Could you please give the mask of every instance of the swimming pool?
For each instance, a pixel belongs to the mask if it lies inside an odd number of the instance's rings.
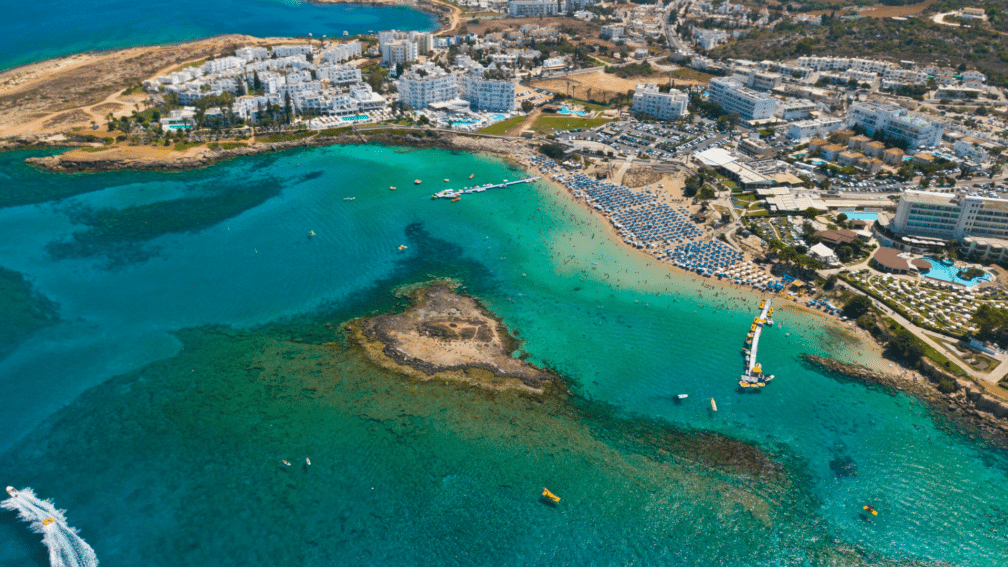
[[[495,121],[500,121],[504,120],[508,117],[507,116],[503,114],[495,114],[491,116],[491,119]]]
[[[342,117],[342,121],[357,121],[366,120],[369,118],[367,114],[361,114],[359,115]]]
[[[971,280],[962,279],[958,275],[960,268],[955,266],[943,264],[941,260],[930,257],[923,258],[932,264],[932,269],[922,274],[927,277],[951,283],[955,283],[967,287],[971,287],[979,283],[988,281],[992,278],[989,273]]]
[[[452,119],[445,122],[450,123],[456,125],[473,125],[481,122],[477,119]]]
[[[570,110],[564,105],[558,112],[558,114],[568,115],[585,116],[587,113],[584,111],[576,111]]]
[[[862,220],[869,221],[873,222],[877,220],[878,213],[874,212],[859,212],[853,211],[849,212],[845,211],[840,211],[845,214],[848,220]]]

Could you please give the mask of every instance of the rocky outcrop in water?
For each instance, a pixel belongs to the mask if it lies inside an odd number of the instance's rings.
[[[351,321],[346,326],[356,341],[363,346],[374,361],[383,366],[421,379],[442,378],[465,381],[496,389],[520,387],[539,391],[553,377],[550,373],[512,355],[519,345],[501,322],[473,298],[458,294],[448,283],[416,288],[408,293],[413,305],[407,311]]]

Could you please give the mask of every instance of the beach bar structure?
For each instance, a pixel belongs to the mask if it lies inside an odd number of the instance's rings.
[[[760,304],[761,314],[755,318],[747,338],[747,343],[751,343],[749,349],[744,351],[746,355],[746,361],[745,372],[741,377],[739,384],[741,388],[761,388],[769,381],[773,379],[773,375],[764,374],[760,365],[757,360],[758,347],[760,336],[765,325],[773,326],[771,298],[766,298]]]

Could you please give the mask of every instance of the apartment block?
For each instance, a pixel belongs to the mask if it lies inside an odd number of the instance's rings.
[[[738,81],[730,78],[715,78],[710,81],[709,92],[710,100],[721,106],[727,112],[737,114],[742,120],[749,121],[768,119],[772,117],[777,106],[777,100],[768,94],[755,91],[746,87]]]
[[[944,123],[917,114],[909,113],[906,109],[894,104],[883,104],[871,102],[855,102],[850,109],[848,117],[848,126],[861,126],[869,135],[873,135],[880,130],[888,137],[900,140],[905,140],[910,149],[935,146],[940,142],[944,129]]]
[[[561,13],[565,9],[562,0],[560,4],[555,0],[509,0],[508,5],[508,13],[510,17],[522,17],[531,18],[549,16],[555,16]]]
[[[673,89],[666,93],[662,93],[655,84],[637,84],[633,98],[633,108],[635,112],[663,120],[675,120],[687,114],[688,96],[679,90]]]

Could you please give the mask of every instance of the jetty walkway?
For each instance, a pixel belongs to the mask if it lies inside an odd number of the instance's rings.
[[[773,325],[772,318],[772,298],[766,298],[761,304],[762,311],[759,316],[755,318],[750,331],[751,336],[747,341],[752,343],[746,355],[746,371],[742,376],[739,385],[744,388],[751,387],[761,387],[774,377],[765,375],[757,359],[759,339],[765,325]]]
[[[434,194],[433,198],[437,199],[441,198],[456,199],[466,194],[480,193],[490,189],[509,187],[513,185],[533,182],[542,178],[539,176],[535,176],[511,181],[506,180],[502,183],[496,184],[487,184],[480,186],[476,186],[460,189],[445,189]]]

